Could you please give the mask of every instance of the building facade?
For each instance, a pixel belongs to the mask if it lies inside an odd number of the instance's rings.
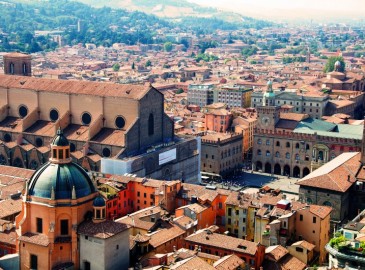
[[[36,169],[46,162],[50,154],[49,144],[59,127],[63,129],[65,135],[69,140],[72,159],[84,168],[91,171],[103,171],[109,173],[132,173],[142,177],[147,175],[155,178],[180,179],[197,182],[199,178],[199,159],[198,142],[192,137],[182,137],[174,136],[173,122],[164,112],[163,106],[164,102],[163,95],[151,86],[125,85],[106,83],[84,82],[43,79],[21,76],[0,75],[0,100],[1,104],[0,131],[0,138],[5,142],[0,148],[0,164]]]
[[[202,108],[203,107],[212,104],[214,101],[214,97],[213,93],[214,85],[212,84],[190,84],[187,93],[188,105],[196,105]]]
[[[202,137],[201,160],[201,172],[216,175],[226,175],[232,173],[240,168],[241,168],[242,158],[242,134],[207,133],[206,135]]]

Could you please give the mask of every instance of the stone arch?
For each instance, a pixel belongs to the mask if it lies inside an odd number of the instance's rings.
[[[298,178],[300,178],[300,168],[297,166],[295,166],[293,170],[293,177]]]
[[[289,165],[285,165],[284,168],[283,174],[286,176],[290,176],[290,172],[291,170]]]
[[[303,177],[304,177],[310,173],[310,171],[306,166],[303,170]]]
[[[280,164],[275,164],[274,169],[274,174],[281,175],[281,168]]]
[[[271,164],[267,162],[265,165],[265,173],[270,173],[270,175],[272,171],[272,167]]]
[[[262,162],[261,161],[257,161],[256,164],[256,170],[258,171],[263,169]]]

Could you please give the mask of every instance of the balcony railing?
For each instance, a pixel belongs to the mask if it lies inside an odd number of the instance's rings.
[[[346,254],[341,252],[327,244],[325,247],[325,248],[329,253],[337,258],[341,259],[354,261],[358,263],[364,264],[365,266],[365,256],[361,256],[359,253],[359,256],[350,254]]]

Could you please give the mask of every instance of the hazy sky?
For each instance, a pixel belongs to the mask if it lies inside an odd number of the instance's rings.
[[[239,12],[245,15],[259,17],[265,17],[275,19],[283,19],[287,18],[291,19],[296,18],[306,18],[311,19],[344,17],[351,18],[358,18],[360,17],[365,18],[365,0],[188,0],[191,2],[206,6],[212,6],[223,9]]]

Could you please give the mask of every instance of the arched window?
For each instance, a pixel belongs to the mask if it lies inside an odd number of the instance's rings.
[[[280,145],[280,141],[276,141],[276,146],[279,147]]]
[[[257,144],[261,144],[262,143],[261,139],[258,139]]]
[[[296,154],[295,156],[295,160],[300,160],[300,158],[299,154]]]
[[[298,149],[299,149],[299,143],[296,143],[295,148]]]
[[[309,150],[310,148],[309,144],[306,144],[306,150]]]
[[[9,69],[10,74],[14,74],[14,65],[15,64],[11,63],[10,62]]]
[[[278,151],[275,153],[275,157],[280,158],[280,153]]]
[[[261,150],[259,148],[257,151],[257,155],[261,155]]]
[[[270,145],[270,140],[266,140],[266,145]]]
[[[148,135],[150,136],[154,134],[154,117],[152,113],[150,113],[148,121]]]
[[[290,143],[288,142],[286,142],[286,147],[289,148],[290,147]]]
[[[326,201],[322,204],[325,206],[327,206],[332,207],[332,203],[328,201]]]
[[[307,198],[306,200],[307,204],[312,204],[312,202],[313,202],[311,198]]]
[[[331,160],[335,158],[336,156],[333,152],[331,155]]]
[[[270,151],[267,150],[266,152],[266,156],[270,156]]]
[[[23,63],[22,66],[23,75],[26,75],[27,73],[27,67],[26,63]]]
[[[290,159],[290,153],[287,152],[285,156],[286,156],[286,159]]]

